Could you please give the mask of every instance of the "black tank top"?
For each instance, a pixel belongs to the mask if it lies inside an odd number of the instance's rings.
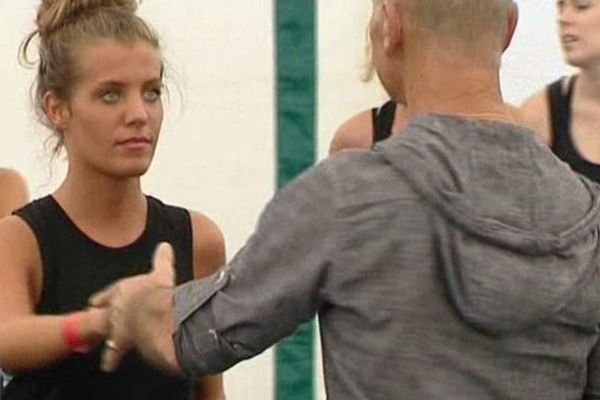
[[[575,78],[569,80],[568,85],[564,85],[563,78],[549,85],[547,89],[551,121],[552,137],[552,143],[551,148],[555,155],[565,162],[569,164],[573,170],[585,176],[590,179],[600,183],[600,165],[592,163],[584,159],[576,148],[572,137],[571,128],[572,119],[571,114],[572,97]]]
[[[85,308],[90,295],[123,277],[149,272],[154,247],[160,242],[167,241],[173,245],[176,253],[176,280],[180,283],[193,279],[193,249],[190,213],[183,209],[166,205],[152,197],[147,196],[148,212],[146,228],[140,237],[132,244],[121,248],[107,248],[92,240],[77,228],[53,197],[48,196],[27,205],[15,214],[27,222],[37,239],[42,261],[43,275],[43,289],[36,313],[50,315],[63,314]],[[191,387],[188,381],[163,375],[147,365],[134,353],[127,355],[116,373],[108,374],[99,371],[100,348],[87,355],[73,355],[65,360],[44,368],[15,376],[8,384],[3,395],[3,400],[83,400],[150,400],[189,400]]]
[[[372,111],[373,137],[373,144],[384,140],[391,136],[395,117],[396,107],[396,103],[391,100],[379,108],[373,108]]]

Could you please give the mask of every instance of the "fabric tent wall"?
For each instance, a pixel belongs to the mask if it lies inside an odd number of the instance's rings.
[[[364,85],[360,80],[365,33],[371,2],[367,0],[234,0],[210,2],[152,0],[141,3],[140,11],[162,35],[169,74],[170,98],[160,146],[152,169],[144,179],[145,190],[167,201],[205,212],[220,225],[226,237],[229,258],[239,249],[252,230],[261,209],[276,190],[280,172],[278,144],[289,132],[278,121],[278,68],[276,48],[278,29],[276,15],[277,6],[288,6],[293,3],[314,7],[315,96],[314,130],[303,128],[306,141],[314,143],[317,160],[324,157],[335,128],[344,120],[359,111],[380,104],[386,97],[375,81]],[[5,16],[0,39],[0,73],[3,91],[0,95],[0,165],[13,167],[26,174],[33,196],[39,196],[51,192],[61,180],[66,169],[61,159],[55,163],[50,174],[48,158],[42,144],[46,131],[36,124],[28,95],[33,73],[18,66],[16,55],[19,43],[31,29],[38,0],[0,0],[0,14]],[[554,2],[542,2],[538,0],[518,0],[521,12],[521,21],[512,46],[507,52],[502,73],[506,98],[516,104],[551,80],[569,71],[562,62],[555,30]],[[278,384],[275,373],[276,359],[270,350],[253,360],[243,363],[225,375],[229,400],[274,399]],[[314,398],[323,398],[324,390],[317,361],[309,379],[315,388]],[[293,358],[286,361],[292,371],[296,363]]]

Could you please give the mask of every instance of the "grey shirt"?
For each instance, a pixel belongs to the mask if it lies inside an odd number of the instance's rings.
[[[174,337],[178,361],[189,375],[215,373],[258,354],[317,314],[320,324],[327,395],[332,400],[419,399],[582,399],[600,399],[600,358],[595,355],[600,320],[599,227],[600,206],[597,186],[574,174],[525,128],[500,123],[468,121],[441,115],[431,115],[413,122],[401,136],[382,142],[374,151],[349,154],[322,162],[277,194],[264,211],[254,234],[238,254],[218,275],[178,287],[174,298],[179,327]]]

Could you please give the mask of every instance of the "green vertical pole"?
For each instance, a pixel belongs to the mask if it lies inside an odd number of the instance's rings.
[[[316,102],[317,84],[316,45],[317,41],[316,26],[316,0],[275,0],[275,16],[277,95],[277,184],[278,190],[307,168],[314,164],[316,156]],[[315,323],[311,322],[302,326],[295,335],[287,339],[276,347],[276,400],[311,400],[315,398],[314,365],[315,352],[314,347]]]

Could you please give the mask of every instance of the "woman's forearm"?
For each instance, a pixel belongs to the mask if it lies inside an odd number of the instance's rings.
[[[65,358],[75,350],[69,346],[65,336],[65,324],[70,316],[66,315],[58,316],[45,316],[31,315],[13,319],[0,325],[0,368],[10,373],[15,373],[40,368]],[[92,346],[104,339],[105,328],[101,309],[83,312],[78,329],[79,340]]]

